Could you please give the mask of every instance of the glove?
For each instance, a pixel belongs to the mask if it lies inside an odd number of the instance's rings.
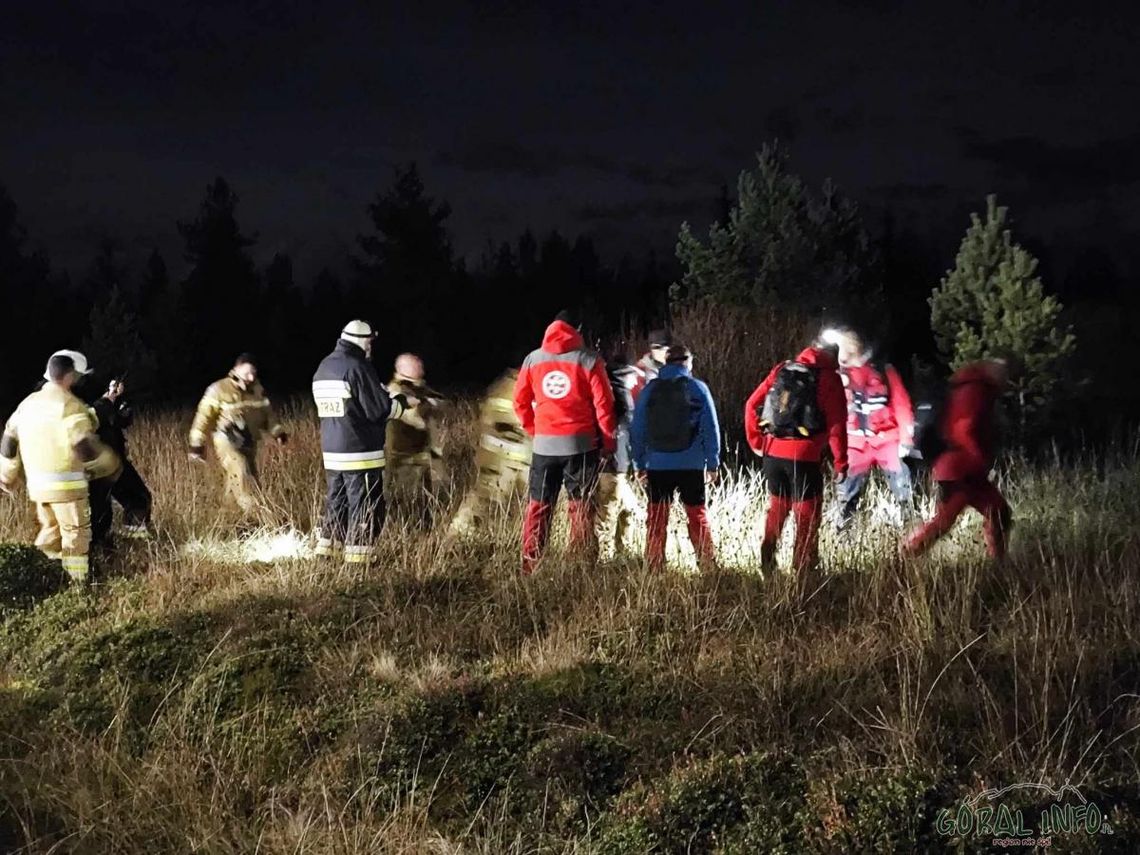
[[[205,448],[201,446],[192,446],[189,450],[188,457],[190,461],[200,463],[205,461]]]

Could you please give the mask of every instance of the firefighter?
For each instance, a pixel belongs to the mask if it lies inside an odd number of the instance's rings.
[[[267,433],[281,446],[287,443],[288,435],[276,418],[266,393],[257,379],[258,370],[256,357],[244,352],[236,360],[229,374],[208,387],[198,406],[189,435],[189,458],[196,462],[205,462],[207,439],[211,440],[219,463],[225,475],[225,494],[249,519],[256,518],[261,524],[272,524],[272,518],[262,496],[257,473],[257,454],[259,443]]]
[[[533,438],[533,452],[528,485],[529,498],[523,525],[522,575],[533,573],[545,550],[555,502],[564,485],[569,496],[570,548],[588,556],[594,552],[597,543],[593,526],[595,493],[603,456],[615,451],[615,425],[612,390],[601,355],[586,348],[571,313],[564,311],[546,329],[541,347],[527,355],[517,380],[514,393],[514,409],[525,430]]]
[[[707,385],[692,376],[692,353],[684,345],[674,344],[669,349],[659,376],[647,386],[637,405],[632,426],[632,447],[638,476],[647,487],[649,497],[645,557],[650,569],[659,570],[664,567],[668,521],[674,496],[679,495],[686,512],[688,533],[701,569],[713,569],[715,564],[714,547],[706,511],[706,486],[715,483],[720,462],[720,434],[716,408]]]
[[[627,354],[618,352],[607,363],[607,372],[613,392],[616,427],[616,446],[614,455],[606,461],[599,479],[597,494],[598,506],[598,527],[604,543],[612,540],[615,556],[625,552],[625,538],[631,518],[641,512],[642,504],[634,487],[632,467],[631,427],[637,400],[645,386],[645,375],[641,368],[630,363]]]
[[[889,488],[900,509],[900,522],[911,517],[913,499],[910,471],[905,462],[913,449],[914,435],[914,415],[910,397],[898,373],[892,365],[874,362],[860,335],[853,330],[837,330],[836,335],[841,378],[845,388],[848,407],[847,429],[849,470],[847,479],[837,488],[839,507],[836,526],[841,532],[849,526],[857,510],[862,493],[873,470],[878,469],[884,474]]]
[[[673,337],[669,331],[664,329],[652,330],[648,338],[649,350],[640,359],[637,364],[643,375],[645,385],[657,377],[666,360],[668,349],[673,343]]]
[[[388,420],[386,432],[386,464],[389,495],[410,506],[422,508],[422,520],[426,526],[430,521],[430,499],[433,483],[440,478],[439,470],[442,453],[438,440],[439,395],[426,385],[424,366],[421,358],[408,352],[397,357],[394,368],[394,375],[388,386],[389,392],[418,400],[418,405],[404,412],[400,418]]]
[[[389,420],[399,418],[419,404],[418,400],[400,393],[392,394],[384,387],[370,359],[376,333],[367,321],[353,320],[345,326],[333,351],[320,363],[313,378],[312,389],[320,421],[322,453],[327,485],[326,503],[317,545],[317,555],[334,556],[342,551],[347,564],[365,564],[374,556],[374,543],[384,524],[386,512],[383,481],[386,429]]]
[[[993,359],[966,365],[953,375],[937,428],[941,451],[933,457],[932,476],[938,487],[938,499],[934,518],[907,536],[901,548],[903,556],[916,556],[924,552],[949,531],[967,507],[972,507],[982,515],[984,536],[988,554],[999,561],[1005,557],[1012,515],[1009,505],[995,484],[988,479],[998,451],[998,403],[1008,387],[1017,364],[1011,359]]]
[[[481,405],[480,417],[481,437],[475,456],[476,481],[466,495],[450,527],[451,534],[463,535],[485,530],[496,510],[525,496],[532,455],[530,436],[524,430],[513,405],[513,395],[519,371],[510,368],[489,387]]]
[[[92,407],[98,422],[98,434],[103,443],[116,452],[122,464],[122,471],[115,480],[100,479],[90,483],[90,497],[92,513],[93,545],[113,546],[111,531],[113,519],[112,498],[119,503],[124,513],[123,535],[130,539],[148,539],[153,497],[141,476],[128,458],[125,431],[133,423],[133,410],[125,396],[125,383],[122,377],[114,377],[109,383],[106,391]]]
[[[50,558],[58,559],[72,582],[83,583],[89,578],[89,550],[91,542],[91,514],[88,490],[89,479],[114,477],[120,466],[118,455],[101,442],[96,432],[96,421],[90,410],[72,391],[80,377],[88,373],[86,358],[77,351],[61,351],[50,357],[45,374],[46,385],[23,400],[10,419],[0,442],[0,486],[12,493],[23,469],[30,500],[35,503],[40,530],[34,544]]]
[[[830,445],[837,484],[845,480],[848,467],[846,422],[847,408],[834,347],[820,340],[793,360],[776,364],[745,405],[745,429],[750,448],[763,459],[762,471],[770,496],[761,549],[761,563],[767,570],[773,567],[779,539],[788,515],[794,515],[796,524],[793,565],[797,573],[813,570],[818,562],[818,544],[823,488],[822,455]]]

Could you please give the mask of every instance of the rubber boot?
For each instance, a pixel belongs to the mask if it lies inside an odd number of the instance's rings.
[[[670,507],[669,503],[663,502],[657,502],[648,504],[645,555],[646,564],[649,568],[656,571],[664,569],[665,558],[668,522]]]
[[[765,520],[765,526],[761,549],[761,563],[764,570],[774,569],[776,553],[780,537],[784,526],[792,507],[790,500],[784,497],[771,495],[768,510]]]
[[[588,563],[597,564],[598,543],[595,527],[595,505],[590,499],[570,499],[567,503],[567,510],[569,521],[569,531],[568,546],[575,557]]]
[[[798,572],[804,572],[814,569],[818,562],[818,546],[821,518],[822,498],[817,498],[794,502],[792,506],[795,517],[795,535],[793,559],[793,567]]]
[[[538,501],[530,499],[526,507],[523,524],[522,541],[522,575],[529,576],[534,572],[543,554],[548,539],[553,508],[552,503]]]
[[[715,569],[715,551],[705,505],[685,506],[687,518],[688,534],[696,555],[698,566],[701,570],[710,571]]]

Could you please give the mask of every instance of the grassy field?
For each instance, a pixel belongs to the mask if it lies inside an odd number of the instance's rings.
[[[0,850],[38,853],[691,852],[831,852],[992,851],[994,835],[955,837],[938,833],[938,813],[997,786],[1071,783],[1104,814],[1110,832],[1054,834],[1051,851],[1138,851],[1140,840],[1140,462],[1133,452],[1068,468],[1014,466],[1004,483],[1019,518],[1011,558],[1000,569],[984,562],[976,524],[965,524],[927,560],[901,564],[893,555],[897,534],[872,507],[857,538],[824,546],[828,573],[818,585],[754,571],[764,497],[750,473],[729,476],[710,505],[723,571],[698,576],[686,544],[674,535],[672,572],[649,576],[636,559],[609,558],[591,567],[557,553],[535,579],[517,577],[517,513],[463,543],[392,520],[377,565],[353,570],[311,558],[309,535],[320,504],[322,479],[314,420],[301,411],[288,418],[296,441],[287,453],[263,452],[264,482],[283,527],[238,543],[229,533],[234,517],[221,506],[217,471],[185,461],[181,420],[146,421],[132,433],[134,459],[156,492],[157,541],[125,548],[95,595],[67,591],[0,614]],[[437,516],[445,520],[471,474],[472,408],[460,408],[449,430],[449,472]],[[35,527],[27,501],[0,502],[0,540],[28,543]],[[1002,798],[1033,820],[1043,797],[1024,787]],[[7,572],[24,557],[10,550],[0,560]]]

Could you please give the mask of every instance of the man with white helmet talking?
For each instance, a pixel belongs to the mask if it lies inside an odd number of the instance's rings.
[[[370,360],[375,333],[367,321],[353,320],[345,326],[333,351],[320,364],[313,378],[312,389],[321,425],[321,445],[327,484],[327,496],[317,547],[318,555],[332,556],[342,549],[346,563],[366,563],[371,559],[375,540],[383,526],[386,510],[383,491],[384,449],[388,419],[396,419],[419,402],[402,394],[389,394]]]
[[[61,561],[63,568],[74,582],[81,583],[88,579],[91,524],[88,479],[112,477],[120,470],[119,456],[98,439],[96,418],[84,402],[72,392],[79,378],[89,373],[86,357],[77,351],[64,350],[51,355],[44,375],[45,385],[25,399],[10,418],[0,441],[0,484],[7,493],[14,490],[22,469],[26,479],[28,496],[35,505],[40,528],[35,545],[50,557]]]

